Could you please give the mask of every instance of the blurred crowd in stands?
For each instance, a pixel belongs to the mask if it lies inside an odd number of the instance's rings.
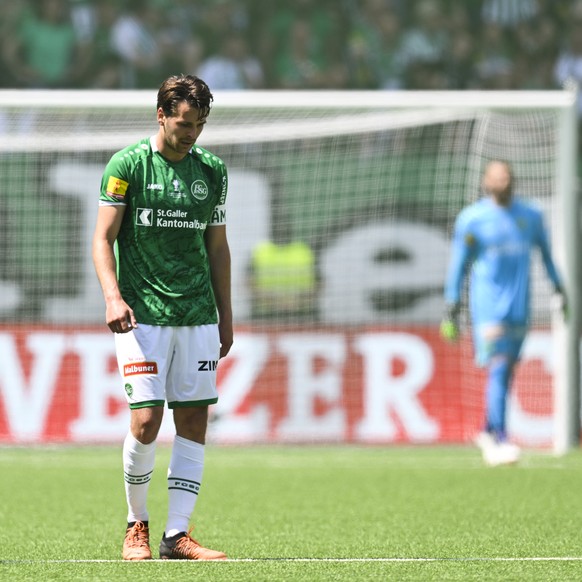
[[[177,73],[193,73],[205,79],[213,90],[240,89],[548,89],[560,87],[567,76],[582,80],[582,0],[204,0],[0,0],[0,88],[157,88],[164,77]]]

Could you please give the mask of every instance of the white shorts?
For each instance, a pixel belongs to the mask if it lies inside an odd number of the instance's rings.
[[[129,333],[115,334],[115,341],[119,371],[122,377],[127,400],[131,409],[164,405],[166,400],[169,408],[203,406],[216,403],[218,399],[216,384],[216,371],[219,359],[220,347],[218,328],[216,324],[188,327],[172,327],[141,324]]]

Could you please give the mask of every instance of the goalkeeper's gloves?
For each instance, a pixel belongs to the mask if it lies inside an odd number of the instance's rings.
[[[564,291],[561,287],[556,287],[552,297],[551,303],[554,310],[561,312],[562,316],[566,322],[568,318],[568,304],[566,295]]]
[[[454,342],[458,340],[459,334],[459,323],[460,303],[451,303],[446,305],[445,312],[440,327],[440,333],[442,338],[447,341]]]

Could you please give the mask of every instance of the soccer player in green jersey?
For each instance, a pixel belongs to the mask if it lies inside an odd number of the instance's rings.
[[[102,181],[98,215],[93,242],[93,259],[105,300],[107,326],[114,332],[118,365],[130,410],[130,428],[124,442],[123,457],[128,519],[122,557],[126,560],[151,559],[147,494],[155,459],[155,449],[165,402],[172,411],[176,431],[168,473],[168,516],[160,546],[161,559],[225,560],[225,553],[204,548],[190,536],[189,522],[201,486],[209,405],[217,402],[216,371],[218,360],[229,352],[233,339],[230,287],[230,254],[226,233],[227,172],[222,160],[195,144],[210,112],[213,97],[206,83],[193,75],[171,76],[160,85],[157,101],[158,133],[114,154],[105,169]]]

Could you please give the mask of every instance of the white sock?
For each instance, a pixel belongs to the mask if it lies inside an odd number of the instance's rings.
[[[141,521],[149,521],[149,516],[146,505],[149,486],[155,462],[156,443],[144,444],[135,439],[130,431],[125,438],[123,449],[123,460],[126,498],[128,507],[128,522]]]
[[[176,436],[174,440],[168,474],[168,517],[165,532],[166,537],[170,537],[180,532],[188,531],[189,522],[197,500],[202,478],[204,463],[204,445]]]

